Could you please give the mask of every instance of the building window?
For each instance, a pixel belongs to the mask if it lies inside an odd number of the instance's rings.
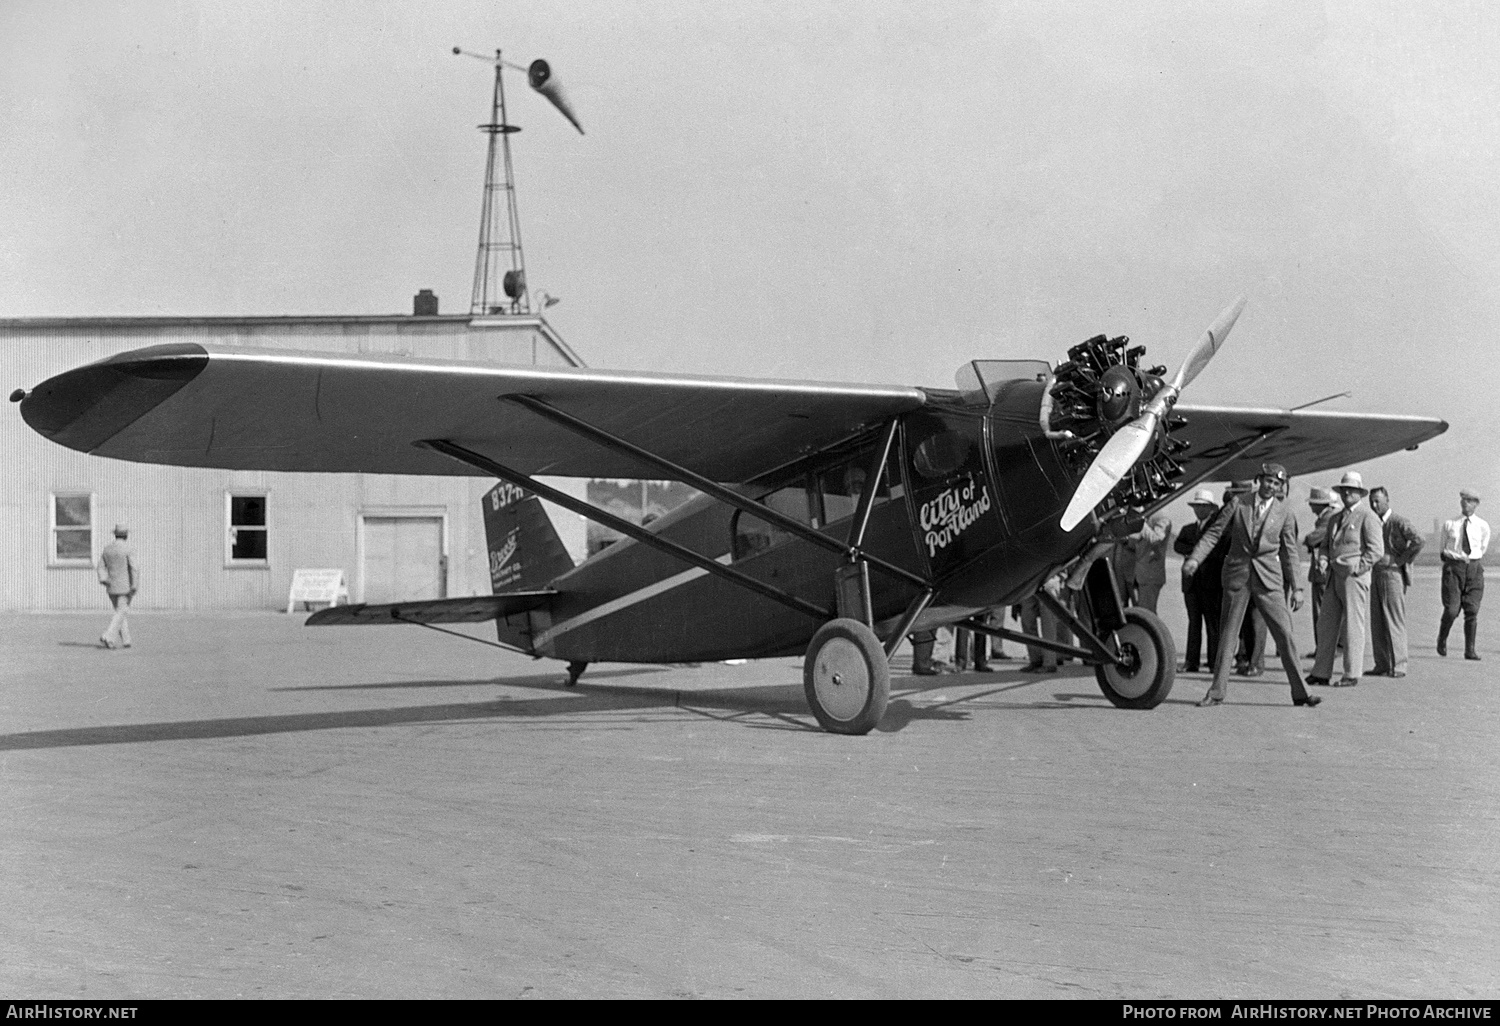
[[[233,564],[265,564],[268,558],[267,531],[267,496],[263,494],[228,494],[228,561]]]
[[[53,565],[65,566],[76,565],[89,566],[93,561],[93,520],[94,506],[93,495],[89,493],[59,493],[50,495],[50,541],[49,562]]]

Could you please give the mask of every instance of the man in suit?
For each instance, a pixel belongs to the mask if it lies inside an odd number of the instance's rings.
[[[1166,553],[1173,529],[1172,521],[1165,514],[1156,514],[1149,519],[1139,532],[1128,539],[1127,543],[1133,554],[1133,580],[1135,585],[1137,606],[1156,612],[1159,595],[1166,582],[1165,565]]]
[[[1476,492],[1465,489],[1460,492],[1462,516],[1445,522],[1442,531],[1442,591],[1443,611],[1437,643],[1437,654],[1445,657],[1448,634],[1460,611],[1464,613],[1465,659],[1480,660],[1477,650],[1477,619],[1484,588],[1483,561],[1490,538],[1490,526],[1476,515],[1479,497]]]
[[[1327,524],[1333,515],[1333,492],[1328,488],[1314,487],[1310,491],[1308,503],[1315,519],[1313,527],[1303,539],[1303,544],[1309,554],[1309,567],[1308,576],[1314,643],[1316,644],[1317,624],[1321,608],[1323,595],[1328,579],[1328,568],[1320,551],[1327,532]],[[1308,656],[1315,656],[1315,651]]]
[[[1224,609],[1221,616],[1218,658],[1212,685],[1199,705],[1205,707],[1221,705],[1225,701],[1227,679],[1237,636],[1247,610],[1252,603],[1261,611],[1277,647],[1291,690],[1294,706],[1314,707],[1320,700],[1307,693],[1297,661],[1283,581],[1296,581],[1299,565],[1295,524],[1284,501],[1277,497],[1288,478],[1284,466],[1265,462],[1257,479],[1257,494],[1215,519],[1199,540],[1184,568],[1187,574],[1195,574],[1224,534],[1229,534],[1230,544],[1222,572]],[[1292,609],[1300,608],[1303,593],[1300,585],[1293,590]]]
[[[1380,519],[1364,500],[1367,493],[1359,473],[1350,470],[1333,489],[1340,497],[1344,507],[1329,520],[1321,551],[1326,559],[1330,574],[1318,623],[1315,665],[1307,681],[1312,684],[1344,687],[1357,685],[1362,674],[1369,600],[1371,570],[1384,554],[1383,529]],[[1341,630],[1344,644],[1343,675],[1338,681],[1330,681]]]
[[[1378,487],[1370,489],[1369,506],[1383,523],[1384,556],[1373,566],[1371,581],[1371,629],[1374,658],[1373,676],[1406,677],[1408,651],[1405,618],[1405,593],[1410,584],[1410,567],[1423,546],[1424,540],[1409,519],[1392,511],[1387,488]]]
[[[1196,673],[1200,667],[1200,658],[1205,632],[1207,636],[1207,665],[1213,664],[1218,637],[1219,607],[1218,595],[1220,567],[1212,573],[1214,588],[1212,593],[1202,586],[1211,574],[1206,563],[1199,573],[1191,576],[1185,573],[1181,575],[1183,597],[1188,619],[1188,629],[1183,670]],[[1186,558],[1190,556],[1203,531],[1207,528],[1221,507],[1208,489],[1199,489],[1188,502],[1197,520],[1181,529],[1173,545],[1174,551]]]
[[[104,648],[130,648],[132,644],[126,617],[132,599],[138,590],[140,577],[139,561],[128,542],[128,528],[123,524],[115,524],[114,531],[115,540],[104,547],[97,568],[99,581],[106,589],[115,611],[107,630],[99,639]]]

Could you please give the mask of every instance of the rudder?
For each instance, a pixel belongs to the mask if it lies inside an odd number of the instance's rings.
[[[544,588],[558,577],[572,569],[574,565],[539,498],[516,485],[501,481],[482,497],[482,505],[488,552],[488,562],[493,594]]]

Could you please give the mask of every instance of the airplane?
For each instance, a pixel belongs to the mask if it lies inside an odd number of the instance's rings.
[[[1068,349],[1066,361],[976,359],[959,369],[954,389],[492,365],[406,356],[274,351],[185,343],[151,345],[70,370],[11,396],[28,425],[57,444],[102,457],[178,466],[299,472],[490,476],[501,482],[483,497],[493,595],[335,607],[311,615],[309,625],[494,623],[501,647],[567,662],[569,685],[593,662],[683,663],[802,655],[804,692],[818,724],[832,733],[863,735],[878,725],[890,695],[890,660],[907,634],[947,623],[1074,657],[1093,668],[1102,693],[1117,708],[1152,709],[1167,698],[1175,678],[1175,646],[1155,613],[1123,605],[1104,550],[1182,493],[1206,481],[1253,477],[1262,461],[1279,461],[1293,477],[1415,447],[1447,430],[1445,421],[1425,417],[1179,404],[1180,394],[1208,364],[1245,306],[1243,297],[1215,319],[1170,380],[1124,337],[1096,336]],[[538,480],[542,476],[682,480],[703,494],[645,526],[630,523]],[[983,614],[1034,594],[1072,629],[1077,644],[1045,641],[986,623]],[[542,498],[613,529],[625,538],[575,566],[546,517]],[[1038,586],[1061,569],[1078,592],[1072,609]]]

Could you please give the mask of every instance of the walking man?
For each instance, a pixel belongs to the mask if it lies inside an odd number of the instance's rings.
[[[1384,555],[1383,526],[1379,518],[1364,501],[1367,492],[1359,472],[1349,471],[1333,489],[1339,495],[1344,507],[1330,519],[1322,550],[1329,565],[1329,578],[1318,623],[1315,665],[1308,679],[1309,684],[1343,687],[1357,685],[1362,674],[1372,568]],[[1343,675],[1338,681],[1330,681],[1341,630],[1344,644]]]
[[[1265,462],[1257,479],[1258,491],[1213,521],[1198,541],[1183,570],[1192,576],[1227,532],[1231,540],[1222,573],[1224,607],[1221,618],[1218,656],[1212,686],[1198,705],[1205,707],[1220,705],[1225,701],[1227,679],[1241,623],[1251,603],[1260,609],[1277,646],[1296,706],[1316,707],[1320,699],[1307,693],[1298,664],[1283,581],[1297,581],[1299,562],[1295,524],[1284,501],[1277,497],[1287,478],[1284,466]],[[1304,595],[1299,584],[1292,593],[1291,609],[1299,609]]]
[[[1377,487],[1370,490],[1369,501],[1371,509],[1383,522],[1384,555],[1373,567],[1371,582],[1371,627],[1374,661],[1373,676],[1406,677],[1408,650],[1405,617],[1405,593],[1411,584],[1410,567],[1425,543],[1410,520],[1392,511],[1387,488]]]
[[[1482,561],[1490,539],[1490,526],[1475,514],[1480,498],[1475,492],[1465,489],[1460,492],[1462,516],[1445,522],[1442,533],[1442,587],[1443,611],[1436,649],[1440,656],[1446,656],[1446,644],[1449,631],[1461,608],[1464,615],[1465,659],[1480,660],[1477,650],[1477,619],[1484,588]]]
[[[128,648],[132,645],[126,617],[132,599],[139,587],[139,561],[128,541],[128,527],[122,524],[115,524],[114,531],[115,540],[105,545],[96,568],[100,582],[106,589],[114,608],[114,614],[106,631],[99,639],[105,648]]]

